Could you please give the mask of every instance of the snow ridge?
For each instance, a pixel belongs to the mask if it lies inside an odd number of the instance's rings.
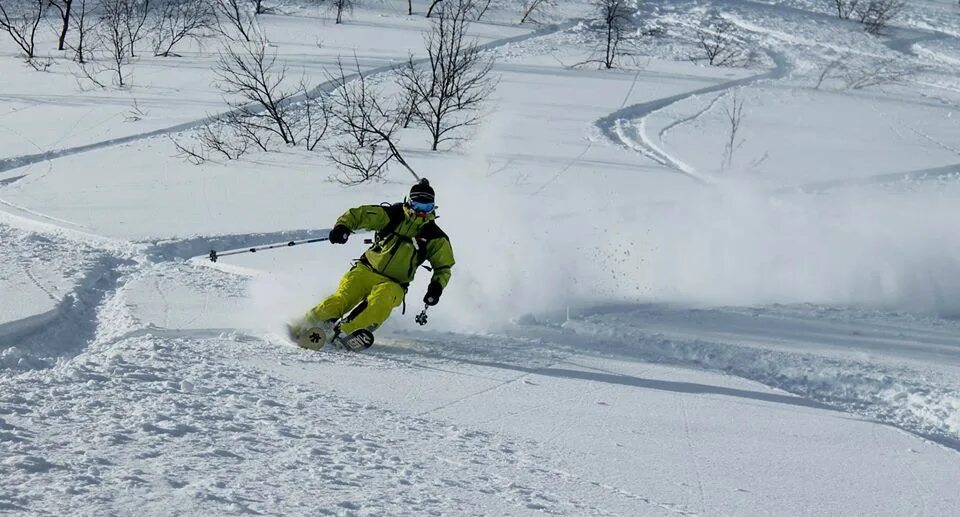
[[[669,337],[632,326],[627,318],[595,316],[580,320],[571,320],[564,324],[564,328],[598,340],[598,345],[607,353],[626,353],[649,361],[692,366],[722,372],[758,382],[848,412],[867,416],[880,422],[897,427],[960,452],[960,387],[944,380],[903,367],[892,368],[870,363],[828,358],[821,356],[706,341],[702,339]]]

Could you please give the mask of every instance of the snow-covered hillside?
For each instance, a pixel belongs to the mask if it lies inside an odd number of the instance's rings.
[[[642,2],[638,16],[647,32],[616,69],[574,65],[597,57],[588,2],[563,2],[524,25],[521,5],[493,1],[489,16],[469,29],[493,58],[499,82],[481,123],[463,144],[433,153],[416,128],[402,134],[405,157],[437,190],[438,214],[458,256],[452,282],[424,328],[413,323],[429,279],[421,277],[410,288],[406,315],[398,309],[364,354],[303,351],[287,341],[281,327],[329,293],[363,247],[361,234],[342,247],[321,243],[207,260],[207,253],[325,236],[340,213],[354,205],[403,200],[412,177],[399,166],[382,181],[344,188],[323,153],[291,147],[196,166],[180,158],[171,140],[190,140],[205,119],[227,108],[213,82],[218,43],[191,44],[176,58],[142,56],[131,64],[131,86],[96,88],[75,77],[76,66],[55,51],[53,29],[42,29],[41,55],[55,58],[45,73],[24,65],[4,33],[0,47],[0,513],[35,515],[420,515],[837,515],[954,515],[960,507],[960,177],[960,8],[948,0],[913,0],[883,35],[869,35],[855,22],[836,19],[833,2],[809,0],[665,1]],[[408,17],[406,2],[359,5],[343,24],[334,24],[327,9],[284,0],[257,18],[280,60],[320,90],[331,90],[328,73],[343,56],[377,79],[422,48],[425,4]],[[725,21],[752,55],[745,67],[710,67],[697,58],[698,26],[707,15]],[[729,129],[739,103],[743,116],[735,136]]]

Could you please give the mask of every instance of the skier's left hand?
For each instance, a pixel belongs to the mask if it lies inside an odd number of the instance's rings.
[[[442,285],[437,282],[431,282],[428,287],[426,294],[423,300],[427,306],[433,306],[437,304],[442,293],[443,289]]]

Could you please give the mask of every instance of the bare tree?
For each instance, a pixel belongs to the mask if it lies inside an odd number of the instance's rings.
[[[858,56],[850,54],[843,54],[824,65],[819,74],[814,89],[819,89],[829,77],[834,77],[842,81],[842,88],[854,90],[886,85],[907,83],[914,75],[929,70],[925,67],[919,66],[912,63],[893,59],[883,59],[864,62],[858,60]]]
[[[602,24],[604,47],[603,65],[608,69],[613,68],[621,50],[621,46],[625,33],[631,27],[633,11],[628,6],[627,0],[594,0],[593,6]]]
[[[234,115],[229,114],[216,118],[203,124],[195,138],[197,144],[193,145],[184,143],[170,137],[181,157],[194,164],[198,165],[212,159],[218,157],[228,160],[235,160],[240,158],[249,151],[251,142],[240,134],[239,128],[233,121]]]
[[[302,136],[303,143],[308,150],[314,151],[325,137],[330,126],[330,115],[331,111],[324,95],[306,85],[305,81],[301,81],[300,89],[304,100],[302,113],[297,125],[299,132]]]
[[[431,17],[435,9],[443,0],[431,0],[431,3],[426,13],[426,17],[429,18]],[[409,6],[408,6],[411,13],[412,15],[412,5],[411,5]]]
[[[702,20],[697,29],[698,42],[705,58],[711,66],[734,66],[742,62],[744,54],[743,48],[734,24],[718,16],[711,16]]]
[[[487,12],[492,3],[493,0],[479,0],[474,6],[475,12],[476,12],[474,20],[478,22],[482,20],[483,17]]]
[[[469,3],[461,1],[455,3],[451,0],[440,9],[439,16],[433,23],[431,32],[426,38],[428,58],[426,67],[418,65],[411,56],[408,61],[399,71],[399,83],[402,89],[411,94],[416,101],[412,107],[414,117],[429,130],[432,140],[432,149],[437,151],[439,144],[446,141],[463,139],[455,134],[459,130],[479,123],[481,103],[493,92],[497,82],[490,74],[494,61],[484,58],[476,42],[467,40]]]
[[[843,19],[850,19],[853,14],[857,11],[857,7],[860,1],[861,0],[830,0],[834,5],[836,9],[838,18]]]
[[[338,179],[341,183],[353,185],[381,178],[391,162],[396,161],[405,167],[416,179],[420,178],[402,156],[397,145],[397,133],[402,124],[400,111],[386,106],[380,92],[374,87],[356,62],[356,70],[352,77],[347,76],[342,63],[338,63],[337,74],[330,77],[335,87],[329,106],[331,125],[337,137],[328,147],[328,156],[344,175]]]
[[[239,118],[233,122],[242,122],[244,129],[251,131],[249,136],[261,149],[266,150],[266,143],[273,137],[279,137],[284,144],[296,144],[295,135],[289,101],[296,93],[295,89],[287,85],[287,68],[277,63],[276,52],[268,52],[266,43],[262,41],[253,42],[229,47],[221,53],[214,70],[218,79],[217,86],[224,93],[236,97],[228,102]]]
[[[151,0],[124,0],[122,4],[124,11],[123,18],[129,46],[130,58],[136,58],[136,45],[142,40],[148,36],[149,30],[147,23],[152,7]]]
[[[745,140],[739,139],[739,133],[742,125],[744,101],[740,96],[738,90],[734,90],[729,98],[729,102],[725,110],[726,119],[728,123],[727,139],[725,143],[722,169],[728,169],[732,165],[734,153],[741,147]]]
[[[251,42],[253,38],[255,26],[253,20],[243,0],[213,0],[213,6],[216,17],[217,27],[220,33],[231,39],[239,39],[235,36],[234,31],[246,42]]]
[[[67,34],[71,25],[71,11],[73,3],[73,0],[50,0],[48,4],[59,12],[59,17],[61,24],[58,41],[58,50],[62,51],[65,50],[65,42]]]
[[[173,0],[163,4],[153,29],[154,37],[154,55],[166,57],[173,55],[173,50],[178,44],[187,39],[199,40],[203,35],[215,25],[214,13],[207,0]]]
[[[37,30],[45,12],[45,0],[5,0],[0,2],[0,29],[6,32],[23,52],[28,60],[34,60],[36,46],[35,42]]]
[[[831,0],[836,10],[839,19],[855,19],[864,25],[866,32],[875,35],[881,34],[891,20],[900,14],[905,5],[905,0]]]
[[[528,0],[528,4],[525,4],[524,11],[520,21],[521,25],[529,20],[536,22],[532,17],[536,15],[538,12],[541,13],[546,10],[546,9],[555,5],[554,0]]]
[[[253,0],[254,6],[254,14],[257,15],[263,14],[265,11],[262,0]]]
[[[97,25],[95,18],[88,16],[90,12],[89,8],[93,3],[94,0],[73,0],[74,5],[71,10],[71,19],[76,33],[75,42],[67,45],[74,51],[76,61],[82,65],[86,63],[88,53],[95,38],[91,38],[91,34],[96,33]]]
[[[126,70],[132,58],[129,54],[131,43],[127,17],[131,12],[128,5],[127,0],[101,0],[100,4],[101,14],[98,29],[98,35],[102,45],[108,51],[108,63],[104,69],[113,71],[118,87],[125,87],[127,78]]]
[[[331,12],[335,13],[335,23],[341,25],[344,13],[352,13],[356,0],[330,0],[328,8]]]
[[[890,22],[901,13],[905,5],[905,0],[869,0],[864,6],[862,3],[858,15],[859,21],[864,24],[866,32],[873,35],[878,35],[882,33]]]
[[[874,61],[868,65],[860,66],[845,66],[843,70],[845,76],[846,88],[855,90],[878,86],[903,83],[918,73],[923,72],[924,68],[909,64],[905,64],[893,59]]]

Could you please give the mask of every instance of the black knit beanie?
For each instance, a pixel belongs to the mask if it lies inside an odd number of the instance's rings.
[[[428,180],[425,177],[412,187],[410,191],[409,198],[412,201],[423,203],[431,203],[435,202],[435,193]]]

